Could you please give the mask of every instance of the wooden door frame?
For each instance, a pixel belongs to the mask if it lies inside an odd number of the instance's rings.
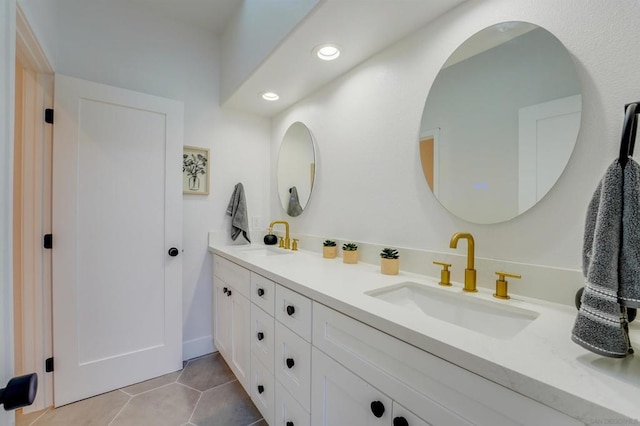
[[[15,129],[15,158],[14,207],[13,230],[16,261],[13,265],[14,287],[14,333],[16,374],[38,373],[39,387],[34,404],[23,409],[24,413],[41,410],[53,405],[53,373],[46,373],[44,361],[53,354],[52,329],[51,274],[51,252],[42,247],[43,234],[51,232],[51,189],[52,127],[44,122],[44,109],[53,106],[53,68],[44,53],[19,4],[16,9],[15,56],[21,76],[16,76],[16,82],[21,84],[15,95],[20,102],[16,102],[16,116],[21,117],[21,129]]]

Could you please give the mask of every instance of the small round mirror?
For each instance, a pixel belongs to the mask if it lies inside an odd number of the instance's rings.
[[[528,210],[544,197],[560,177],[572,153],[580,126],[582,105],[580,85],[572,58],[560,41],[548,31],[533,24],[522,22],[504,22],[485,29],[472,36],[453,52],[436,77],[425,103],[419,137],[419,149],[422,166],[428,185],[441,204],[454,215],[473,223],[488,224],[506,221]]]
[[[288,129],[283,139],[280,150],[277,169],[277,182],[279,195],[282,207],[287,214],[292,217],[299,216],[307,206],[313,187],[315,176],[315,155],[313,138],[308,128],[302,122],[295,122]]]

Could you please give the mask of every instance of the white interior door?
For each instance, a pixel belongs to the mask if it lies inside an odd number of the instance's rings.
[[[181,248],[182,230],[182,188],[181,165],[183,122],[183,105],[179,102],[64,76],[57,75],[55,81],[55,108],[53,172],[53,323],[55,380],[54,402],[58,406],[180,369],[182,365],[181,256],[172,257],[167,253],[171,247]]]
[[[546,195],[561,175],[573,151],[580,125],[582,101],[580,94],[522,108],[519,111],[519,213],[526,211]]]

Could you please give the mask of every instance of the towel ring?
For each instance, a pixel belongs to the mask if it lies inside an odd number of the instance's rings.
[[[633,155],[637,130],[637,125],[638,103],[630,103],[625,106],[625,117],[619,155],[619,163],[624,170],[629,156]]]

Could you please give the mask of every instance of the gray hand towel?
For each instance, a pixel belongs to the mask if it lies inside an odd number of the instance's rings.
[[[621,244],[622,211],[623,195],[623,170],[616,159],[607,170],[596,190],[588,207],[585,228],[583,252],[583,272],[587,278],[581,304],[572,332],[572,341],[595,353],[605,356],[619,358],[626,356],[629,348],[627,336],[624,327],[624,322],[621,318],[621,308],[618,300],[619,278],[619,256]]]
[[[289,191],[290,193],[288,206],[287,210],[287,214],[292,217],[296,217],[300,215],[303,210],[299,202],[299,199],[297,189],[294,185]]]
[[[640,165],[630,157],[624,169],[623,202],[622,225],[622,240],[620,264],[621,281],[618,295],[620,303],[625,307],[640,308]]]
[[[248,234],[249,229],[248,224],[248,212],[242,183],[238,183],[235,187],[227,208],[226,213],[227,215],[231,216],[231,237],[234,242],[241,233],[248,242],[251,243]]]

